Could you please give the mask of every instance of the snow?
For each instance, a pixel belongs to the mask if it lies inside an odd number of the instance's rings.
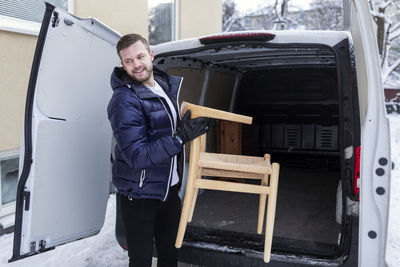
[[[118,244],[115,238],[114,232],[115,222],[115,196],[111,194],[108,204],[105,223],[103,228],[98,235],[58,247],[54,250],[8,264],[8,259],[11,258],[12,252],[13,234],[4,235],[0,237],[0,266],[5,266],[14,267],[18,266],[43,267],[58,266],[67,267],[94,266],[99,267],[106,266],[108,267],[127,266],[128,260],[127,254]],[[395,164],[395,168],[392,172],[388,240],[386,260],[390,267],[400,266],[400,226],[400,192],[400,115],[396,114],[390,114],[389,119],[391,128],[392,160]]]

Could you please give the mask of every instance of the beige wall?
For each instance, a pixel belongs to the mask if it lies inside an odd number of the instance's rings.
[[[0,150],[4,150],[18,148],[20,143],[24,113],[27,87],[28,87],[29,76],[33,58],[37,37],[10,32],[0,31],[0,116]]]
[[[14,149],[19,147],[21,138],[25,107],[26,95],[35,47],[37,40],[37,36],[4,31],[0,30],[0,138],[0,150]],[[96,18],[115,30],[122,34],[130,32],[137,32],[147,37],[148,22],[147,9],[147,0],[119,0],[117,7],[115,1],[103,0],[74,0],[74,14],[81,17],[91,17]]]
[[[74,14],[80,17],[91,17],[99,20],[111,28],[123,35],[129,33],[138,33],[148,39],[148,15],[147,0],[120,0],[116,1],[104,0],[74,0]]]
[[[179,21],[178,30],[178,38],[181,39],[190,38],[209,34],[218,33],[222,31],[222,0],[179,0],[179,14],[178,23]]]

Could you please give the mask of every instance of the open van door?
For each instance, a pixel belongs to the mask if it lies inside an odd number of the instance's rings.
[[[384,94],[376,36],[368,2],[364,0],[352,0],[351,5],[351,31],[354,42],[360,107],[361,125],[362,129],[361,138],[361,160],[360,185],[360,216],[359,249],[359,266],[388,266],[385,262],[385,256],[387,236],[389,203],[391,162],[390,151],[390,141],[389,122],[386,116],[384,101]]]
[[[27,94],[23,141],[21,145],[21,172],[18,186],[13,251],[12,261],[46,251],[62,244],[93,235],[99,232],[103,225],[109,192],[111,172],[110,156],[112,143],[112,133],[107,117],[106,108],[112,93],[109,83],[110,74],[114,66],[120,64],[115,52],[115,46],[120,36],[94,19],[79,19],[47,3],[46,10],[36,48]]]

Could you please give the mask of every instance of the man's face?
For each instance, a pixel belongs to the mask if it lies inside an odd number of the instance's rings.
[[[148,51],[145,45],[140,41],[135,42],[135,43],[124,49],[120,50],[121,64],[130,77],[136,81],[150,87],[154,86],[153,67],[152,61],[154,60],[154,56],[153,51]]]

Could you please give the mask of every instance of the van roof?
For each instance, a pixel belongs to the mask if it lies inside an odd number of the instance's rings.
[[[197,48],[203,46],[200,42],[200,39],[214,37],[222,37],[227,36],[231,40],[233,35],[240,36],[244,34],[250,34],[254,33],[258,34],[263,33],[276,35],[272,40],[267,41],[268,43],[283,44],[293,43],[306,44],[322,44],[332,46],[347,38],[351,41],[351,36],[349,32],[345,31],[322,31],[300,30],[286,30],[276,31],[270,30],[272,31],[249,31],[227,32],[203,36],[195,38],[186,39],[174,41],[152,46],[152,48],[157,55],[165,52],[169,52],[190,49]]]

